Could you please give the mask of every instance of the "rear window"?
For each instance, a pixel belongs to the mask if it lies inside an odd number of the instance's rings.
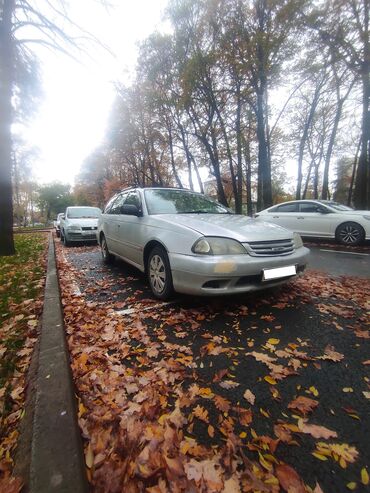
[[[101,211],[99,208],[89,207],[80,207],[78,208],[72,208],[67,210],[67,217],[72,219],[83,218],[97,218],[101,215]]]

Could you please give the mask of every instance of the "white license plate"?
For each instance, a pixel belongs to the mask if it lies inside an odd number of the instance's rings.
[[[296,275],[296,266],[292,265],[294,266],[287,266],[278,268],[270,269],[263,270],[263,279],[264,281],[286,277]]]

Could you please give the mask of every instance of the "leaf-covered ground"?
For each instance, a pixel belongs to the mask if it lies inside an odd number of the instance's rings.
[[[85,442],[85,454],[88,476],[95,492],[144,492],[153,493],[176,492],[318,492],[366,491],[369,483],[370,432],[369,413],[370,382],[369,377],[369,302],[370,282],[353,278],[331,278],[323,274],[311,272],[277,291],[219,299],[194,299],[183,297],[171,304],[159,303],[150,297],[143,276],[119,262],[108,268],[103,266],[96,247],[66,249],[58,246],[58,260],[66,326],[73,373],[79,396],[79,422]]]
[[[0,257],[0,491],[5,491],[11,483],[16,490],[21,481],[11,477],[14,463],[14,455],[19,434],[19,425],[24,413],[24,406],[26,379],[31,357],[38,334],[37,330],[38,320],[42,310],[43,291],[46,272],[46,256],[48,235],[44,234],[26,234],[15,236],[16,255],[9,257]]]

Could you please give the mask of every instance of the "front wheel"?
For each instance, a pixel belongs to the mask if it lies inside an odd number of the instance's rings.
[[[101,250],[103,261],[106,264],[110,264],[114,261],[114,257],[109,251],[105,236],[102,236],[101,243]]]
[[[153,294],[157,298],[163,300],[170,299],[173,294],[173,288],[172,275],[168,257],[166,251],[161,247],[157,246],[150,252],[147,269],[150,286]]]
[[[70,246],[70,242],[67,237],[66,233],[63,230],[63,235],[61,232],[61,239],[65,247],[66,247]]]
[[[338,227],[336,233],[336,237],[337,241],[343,245],[347,245],[354,246],[359,244],[363,241],[364,237],[364,231],[362,227],[358,224],[354,222],[346,222]]]

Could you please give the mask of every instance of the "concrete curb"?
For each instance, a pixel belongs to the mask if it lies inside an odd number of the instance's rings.
[[[60,299],[60,293],[57,275],[53,237],[50,234],[47,272],[40,342],[36,387],[35,407],[33,424],[29,489],[30,493],[86,493],[89,489],[85,471],[84,458],[81,437],[77,422],[77,409],[71,372],[69,364],[69,354],[66,344]]]

